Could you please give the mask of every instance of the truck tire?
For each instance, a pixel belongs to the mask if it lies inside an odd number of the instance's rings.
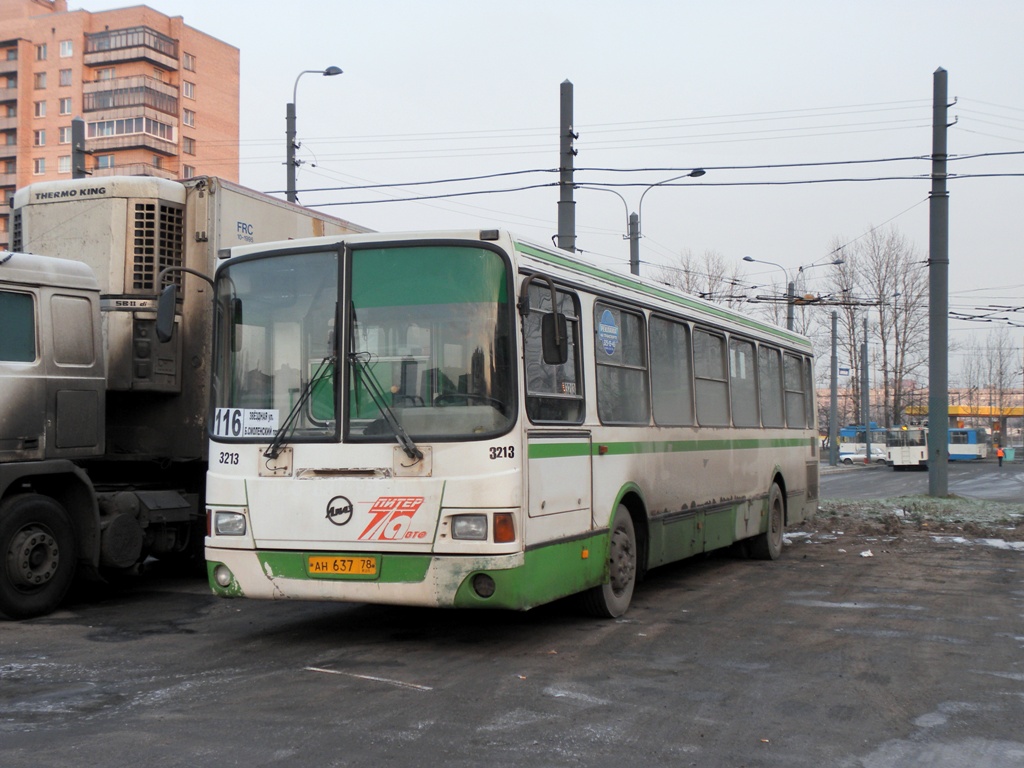
[[[65,596],[74,578],[77,557],[74,531],[68,514],[60,504],[49,497],[37,494],[22,494],[8,499],[0,505],[0,611],[12,619],[23,619],[44,615],[53,611]]]

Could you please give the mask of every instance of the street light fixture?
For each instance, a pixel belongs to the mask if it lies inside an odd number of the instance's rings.
[[[794,313],[794,309],[796,302],[795,296],[796,280],[790,280],[788,271],[781,265],[775,262],[759,259],[749,256],[744,256],[742,260],[747,262],[768,264],[777,267],[784,272],[784,283],[787,287],[786,301],[787,305],[787,330],[794,331],[795,320]],[[807,270],[819,266],[836,265],[840,265],[844,263],[843,258],[837,258],[832,261],[815,264],[806,265],[798,267],[798,276]]]
[[[641,195],[637,208],[637,212],[630,213],[628,204],[623,196],[619,193],[606,187],[581,184],[576,187],[580,189],[587,189],[610,192],[620,198],[625,206],[627,215],[627,234],[622,238],[630,241],[630,272],[634,275],[639,275],[639,263],[640,213],[642,209],[643,198],[651,189],[684,178],[699,178],[707,173],[703,168],[696,168],[687,173],[661,181],[646,187]]]
[[[331,66],[323,70],[307,70],[300,72],[295,81],[293,89],[293,100],[287,104],[286,113],[286,134],[287,200],[293,203],[297,202],[296,185],[296,169],[299,163],[295,156],[295,151],[299,146],[296,141],[296,102],[298,82],[302,75],[313,73],[325,76],[333,76],[343,74],[342,69],[336,66]]]

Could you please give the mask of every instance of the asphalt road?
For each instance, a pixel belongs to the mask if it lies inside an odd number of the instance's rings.
[[[638,587],[631,610],[617,622],[587,619],[568,600],[525,613],[474,613],[335,604],[224,600],[211,596],[201,581],[152,571],[127,588],[79,596],[50,617],[23,622],[0,622],[0,766],[296,766],[743,766],[1000,768],[1024,764],[1024,552],[909,531],[889,535],[868,525],[840,529],[818,526],[792,536],[779,562],[767,563],[722,556],[699,558],[655,571]],[[855,470],[838,477],[883,478],[887,470]]]
[[[929,476],[927,471],[896,471],[883,465],[841,465],[835,468],[822,464],[821,491],[823,497],[848,498],[880,498],[929,493]],[[1001,468],[994,458],[971,462],[961,461],[947,463],[947,489],[950,495],[966,498],[1024,504],[1024,461],[1005,462]]]

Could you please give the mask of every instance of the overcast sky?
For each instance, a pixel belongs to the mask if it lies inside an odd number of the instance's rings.
[[[776,186],[731,186],[746,182],[928,176],[928,160],[755,170],[748,166],[857,161],[926,156],[931,152],[932,75],[939,66],[948,71],[950,114],[949,151],[952,156],[1024,152],[1024,3],[1017,0],[859,0],[855,1],[663,0],[348,1],[232,2],[225,0],[150,0],[147,4],[241,49],[241,183],[267,192],[285,189],[285,110],[300,71],[337,65],[346,71],[341,77],[302,76],[297,97],[300,203],[319,204],[551,184],[558,175],[542,172],[444,185],[401,187],[403,183],[558,167],[559,83],[574,83],[577,168],[684,169],[641,173],[577,171],[576,182],[654,184],[697,166],[710,169],[686,188],[659,186],[645,195],[641,212],[643,271],[671,262],[681,250],[720,252],[729,261],[747,256],[779,263],[788,270],[828,260],[833,240],[853,241],[874,226],[896,226],[928,258],[928,179]],[[1024,176],[962,179],[950,180],[950,307],[962,311],[989,304],[1024,305]],[[505,226],[536,241],[550,242],[557,229],[557,188],[545,188],[442,200],[330,206],[324,210],[378,230]],[[628,272],[627,211],[636,211],[645,187],[616,187],[623,200],[603,191],[577,191],[577,244],[586,257],[619,271]],[[953,161],[949,172],[961,174],[1024,174],[1024,154]],[[747,264],[751,284],[782,281],[778,267]],[[119,6],[116,0],[71,0],[69,7],[97,11]],[[394,184],[382,190],[310,192],[304,188]],[[953,321],[953,339],[984,327]]]

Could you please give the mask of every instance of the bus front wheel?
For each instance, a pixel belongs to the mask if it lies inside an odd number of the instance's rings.
[[[780,556],[782,550],[785,513],[783,496],[779,484],[773,483],[768,500],[768,525],[767,530],[752,539],[750,545],[750,553],[755,559],[774,560]]]
[[[583,594],[583,603],[585,608],[591,615],[607,618],[615,618],[624,614],[630,604],[636,580],[638,559],[635,529],[629,511],[624,505],[620,504],[615,513],[610,532],[608,563],[610,572],[608,582],[593,588]]]

